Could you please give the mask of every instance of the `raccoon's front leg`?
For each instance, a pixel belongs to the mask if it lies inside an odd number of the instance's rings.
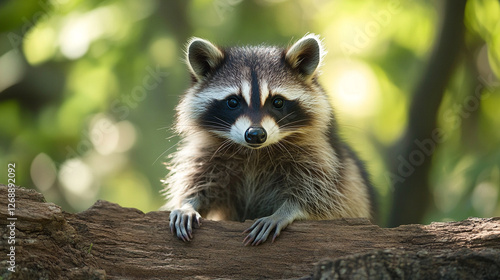
[[[306,218],[306,216],[300,207],[294,203],[286,201],[276,212],[269,216],[257,219],[251,227],[247,229],[244,233],[249,233],[243,241],[244,245],[246,246],[250,244],[255,246],[260,244],[266,241],[270,233],[274,230],[272,242],[279,236],[280,232],[284,229],[296,219],[302,219]]]
[[[191,199],[183,204],[182,207],[171,211],[170,216],[170,228],[173,235],[174,233],[177,237],[185,242],[190,241],[193,237],[192,231],[194,226],[196,228],[201,225],[201,216],[195,209],[196,205],[199,205],[195,199]]]

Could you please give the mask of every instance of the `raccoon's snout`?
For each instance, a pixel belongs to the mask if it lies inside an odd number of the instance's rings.
[[[266,141],[267,137],[267,133],[265,129],[262,127],[251,127],[246,130],[245,135],[245,139],[247,143],[252,144],[262,144]]]

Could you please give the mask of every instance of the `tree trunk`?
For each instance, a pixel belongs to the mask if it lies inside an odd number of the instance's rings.
[[[388,156],[390,172],[388,176],[393,186],[394,190],[390,215],[388,222],[389,226],[421,222],[432,202],[431,192],[429,187],[428,178],[432,157],[437,147],[443,140],[442,130],[436,127],[437,115],[445,90],[457,64],[463,45],[464,29],[464,13],[467,0],[447,0],[443,2],[442,22],[436,38],[436,42],[431,53],[429,60],[413,93],[408,115],[408,124],[404,135],[393,148],[392,153]]]
[[[242,246],[243,232],[253,221],[239,222],[203,220],[201,228],[194,231],[194,239],[188,243],[180,241],[170,233],[168,222],[169,213],[159,211],[144,213],[136,209],[123,207],[106,201],[99,201],[86,211],[74,214],[65,212],[57,205],[45,202],[43,196],[34,190],[15,188],[15,208],[11,216],[7,206],[8,188],[0,184],[0,213],[2,254],[0,272],[1,279],[211,279],[215,278],[232,279],[318,279],[369,278],[452,279],[497,279],[500,274],[500,218],[481,219],[473,218],[461,222],[435,223],[428,225],[409,225],[388,229],[373,225],[364,219],[344,219],[324,221],[298,221],[289,226],[274,243],[267,242],[257,247]],[[15,272],[8,271],[12,264],[7,258],[14,252]],[[10,225],[16,223],[13,237]],[[14,237],[15,244],[8,244]]]

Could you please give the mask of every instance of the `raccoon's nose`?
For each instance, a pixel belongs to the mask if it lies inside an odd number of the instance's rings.
[[[252,144],[261,144],[265,142],[267,138],[267,133],[265,129],[261,127],[251,127],[246,130],[245,135],[245,139],[247,143]]]

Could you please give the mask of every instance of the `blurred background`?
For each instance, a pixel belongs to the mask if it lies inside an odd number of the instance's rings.
[[[185,43],[191,36],[202,37],[221,45],[267,44],[288,45],[309,32],[320,34],[328,51],[322,70],[321,82],[329,93],[340,123],[341,133],[365,161],[379,195],[380,224],[392,226],[407,223],[458,220],[473,216],[483,217],[500,216],[500,3],[496,0],[442,1],[252,0],[194,0],[190,1],[128,0],[52,0],[20,1],[0,1],[0,165],[0,183],[7,183],[7,163],[16,162],[16,184],[42,192],[47,200],[62,206],[66,212],[83,211],[100,198],[146,212],[156,210],[164,203],[161,181],[167,172],[163,164],[179,140],[171,131],[175,106],[190,81],[183,59]]]

